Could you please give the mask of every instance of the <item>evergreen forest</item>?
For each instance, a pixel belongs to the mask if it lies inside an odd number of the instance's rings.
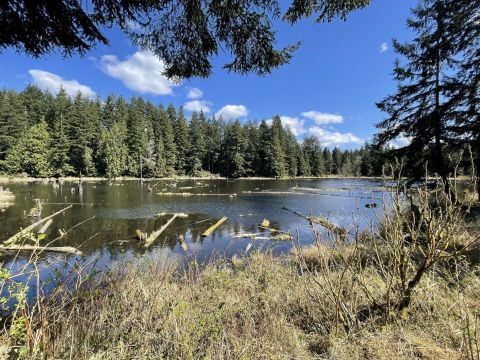
[[[99,98],[93,100],[79,93],[71,99],[62,88],[55,96],[32,85],[19,92],[4,90],[0,92],[0,172],[13,175],[23,174],[35,177],[88,176],[105,176],[111,179],[122,176],[145,177],[201,176],[218,175],[232,178],[257,176],[268,177],[322,176],[329,175],[356,176],[381,176],[385,158],[383,147],[364,146],[354,150],[344,150],[322,146],[318,138],[311,136],[299,141],[290,128],[282,126],[280,116],[274,116],[271,121],[227,121],[214,116],[208,117],[202,112],[192,112],[190,120],[184,113],[182,107],[156,105],[139,97],[133,97],[128,101],[121,97],[110,95],[103,101]]]

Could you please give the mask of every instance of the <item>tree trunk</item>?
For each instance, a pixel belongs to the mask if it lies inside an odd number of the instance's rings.
[[[445,161],[443,153],[442,137],[443,131],[442,116],[440,106],[440,79],[441,63],[440,54],[438,50],[437,54],[435,74],[435,100],[434,121],[434,125],[435,133],[434,131],[435,145],[435,152],[437,164],[436,169],[437,167],[438,172],[442,179],[444,187],[445,192],[453,201],[454,195],[451,190],[448,175],[448,170]]]

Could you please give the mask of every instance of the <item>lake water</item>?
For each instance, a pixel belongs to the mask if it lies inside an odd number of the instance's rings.
[[[44,243],[59,237],[59,229],[69,232],[51,246],[74,246],[83,252],[82,262],[94,259],[97,267],[104,267],[115,261],[130,257],[162,253],[177,259],[193,256],[201,260],[215,254],[229,256],[258,248],[272,248],[275,253],[288,252],[297,240],[302,245],[312,244],[314,236],[305,219],[283,209],[285,207],[306,215],[322,215],[338,226],[351,226],[352,218],[359,219],[361,227],[367,227],[379,220],[382,211],[381,200],[383,194],[381,182],[364,179],[295,179],[291,180],[177,180],[152,181],[144,184],[134,180],[109,182],[105,181],[85,182],[80,193],[75,182],[66,182],[55,187],[52,183],[17,183],[4,184],[16,197],[15,204],[0,214],[0,243],[31,223],[33,219],[27,215],[37,199],[44,202],[42,216],[47,216],[72,203],[72,208],[57,216],[48,230]],[[294,241],[280,241],[241,239],[234,236],[243,233],[261,233],[268,238],[269,232],[258,227],[264,218],[269,220],[272,227],[293,234]],[[158,229],[171,218],[171,213],[187,213],[188,217],[175,219],[153,244],[147,248],[135,236],[137,228],[148,233]],[[59,258],[65,258],[64,254],[44,253],[42,266],[50,272]],[[210,236],[203,238],[201,234],[224,215],[229,219]],[[178,193],[207,194],[204,196],[183,196]],[[378,204],[378,208],[366,208],[365,205],[374,202]],[[164,216],[158,217],[161,212]]]
[[[83,191],[79,192],[76,182],[66,182],[62,185],[54,186],[50,183],[13,183],[6,186],[16,197],[15,204],[0,214],[0,243],[33,222],[32,218],[27,216],[31,208],[35,206],[35,198],[44,202],[42,216],[47,216],[72,203],[73,207],[56,217],[48,230],[46,242],[59,236],[59,229],[66,231],[80,223],[87,221],[73,229],[63,238],[56,242],[55,246],[73,246],[78,248],[86,255],[105,254],[109,257],[116,257],[126,252],[141,254],[156,248],[167,248],[180,255],[193,252],[202,257],[214,251],[227,254],[245,249],[250,241],[246,239],[235,239],[234,236],[243,233],[260,233],[258,226],[264,218],[268,219],[274,228],[297,235],[301,244],[312,243],[313,236],[306,220],[281,208],[285,207],[307,215],[322,215],[337,225],[346,226],[352,224],[352,217],[363,218],[361,226],[368,226],[372,220],[376,222],[382,206],[373,209],[365,208],[366,204],[376,202],[381,206],[382,182],[363,179],[296,179],[292,180],[210,180],[154,181],[142,184],[138,181],[119,181],[110,183],[103,181],[83,183]],[[177,218],[148,249],[134,237],[137,229],[148,233],[159,228],[170,219],[172,213],[188,213],[188,218]],[[210,236],[203,239],[200,234],[224,215],[229,220]],[[291,247],[291,243],[276,243],[277,251],[285,251]],[[187,252],[179,240],[182,236],[187,246]],[[190,194],[207,194],[204,196],[187,196]],[[236,197],[227,196],[236,193]],[[161,212],[164,216],[158,217]]]

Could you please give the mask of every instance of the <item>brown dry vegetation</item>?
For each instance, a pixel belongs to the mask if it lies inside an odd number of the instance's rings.
[[[297,248],[288,255],[273,257],[267,252],[231,259],[219,259],[202,266],[194,262],[185,268],[164,267],[165,259],[140,259],[118,265],[94,280],[85,282],[71,291],[61,288],[52,295],[42,299],[29,309],[19,311],[0,336],[4,344],[3,351],[13,357],[96,359],[347,359],[480,359],[480,269],[470,254],[478,249],[477,236],[464,230],[463,215],[469,208],[469,204],[453,202],[443,193],[433,194],[436,206],[431,205],[432,195],[419,188],[413,207],[400,206],[399,199],[394,199],[381,228],[368,233],[356,233],[354,240],[346,242],[344,236],[316,231],[316,244],[306,248]]]

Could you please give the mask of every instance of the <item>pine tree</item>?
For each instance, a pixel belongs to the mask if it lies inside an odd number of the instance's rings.
[[[39,123],[41,121],[47,117],[48,112],[48,108],[51,104],[49,102],[49,96],[44,93],[41,89],[34,85],[29,85],[19,94],[23,109],[25,110],[25,116],[27,123],[29,127]]]
[[[228,177],[236,178],[244,176],[246,172],[244,154],[246,143],[242,127],[238,119],[232,123],[227,124],[225,131],[225,137],[223,145],[223,174]]]
[[[456,74],[450,74],[449,89],[452,93],[452,97],[456,107],[454,114],[454,124],[453,131],[456,136],[449,141],[458,149],[465,151],[468,145],[472,151],[474,166],[477,172],[477,191],[480,199],[480,176],[478,176],[480,167],[480,28],[478,24],[478,15],[480,11],[480,0],[450,0],[445,3],[448,10],[447,32],[451,43],[455,46],[461,60]]]
[[[303,146],[303,150],[306,157],[306,161],[308,161],[310,170],[311,171],[311,175],[316,176],[320,176],[325,174],[325,168],[323,158],[323,154],[320,143],[317,137],[311,136],[304,139]]]
[[[16,143],[23,132],[24,133],[27,129],[27,121],[26,121],[24,108],[18,95],[12,91],[1,91],[0,94],[0,164],[5,158],[8,149]]]
[[[189,141],[189,133],[188,124],[184,115],[183,109],[181,106],[174,122],[175,126],[174,130],[175,132],[176,154],[176,170],[177,174],[181,175],[185,175],[187,172],[188,164],[188,160],[187,158],[190,150]],[[175,112],[173,105],[169,105],[167,109],[168,116],[171,118],[174,116]]]
[[[407,167],[416,171],[417,176],[424,176],[424,166],[426,162],[443,178],[448,190],[448,165],[445,158],[445,145],[449,141],[450,111],[450,95],[448,89],[449,73],[453,68],[456,62],[456,54],[455,45],[448,36],[447,25],[447,17],[448,13],[445,0],[422,0],[413,11],[413,18],[409,19],[407,27],[414,32],[415,37],[411,43],[405,44],[394,41],[395,51],[406,59],[405,65],[397,61],[394,71],[394,77],[398,84],[398,91],[377,104],[380,109],[388,114],[388,118],[377,125],[381,130],[377,137],[377,144],[384,145],[402,135],[410,140],[410,144],[394,151],[400,156],[407,155],[408,162]]]
[[[284,150],[285,146],[285,136],[280,117],[274,116],[272,120],[272,124],[270,128],[270,139],[269,144],[271,157],[270,162],[271,176],[276,177],[285,177],[287,174],[285,160],[285,154]]]
[[[20,139],[15,145],[8,150],[5,162],[6,169],[11,173],[17,173],[24,172],[33,177],[48,177],[50,174],[50,166],[49,162],[50,156],[50,139],[46,122],[43,121],[31,127]]]
[[[174,123],[162,106],[159,106],[158,110],[161,135],[164,147],[165,165],[165,177],[171,177],[175,175],[176,155],[176,150],[174,130]]]
[[[124,175],[127,170],[128,147],[126,146],[127,130],[126,123],[123,121],[115,122],[110,129],[102,129],[99,144],[99,157],[101,165],[100,167],[105,175],[106,174],[108,178],[112,179]]]
[[[339,175],[341,174],[342,166],[342,153],[340,149],[336,146],[333,150],[332,153],[333,173]]]
[[[104,104],[102,108],[101,117],[101,123],[102,127],[109,129],[112,127],[116,120],[116,112],[117,100],[113,94],[109,94],[106,99]]]
[[[333,163],[332,154],[329,148],[327,147],[325,147],[323,151],[323,159],[325,168],[325,172],[330,175],[333,173]]]
[[[288,175],[291,177],[296,177],[299,171],[298,160],[297,143],[296,138],[292,131],[288,127],[287,132],[286,143],[286,160],[288,171]]]
[[[155,176],[161,178],[165,177],[169,174],[167,174],[166,162],[165,151],[163,139],[160,135],[160,137],[157,143],[156,152],[156,153]]]
[[[70,100],[64,89],[62,87],[54,100],[52,108],[50,112],[50,124],[52,136],[52,162],[51,160],[53,174],[56,176],[74,175],[74,169],[69,161],[69,157],[71,146],[71,141],[67,134],[68,128],[68,115],[71,104]]]
[[[206,139],[206,151],[205,162],[206,160],[205,168],[211,173],[220,173],[220,166],[219,166],[221,155],[221,149],[223,138],[223,134],[225,127],[225,123],[221,117],[217,119],[213,115],[207,122],[207,127],[205,141]]]
[[[199,115],[193,111],[190,123],[189,129],[190,147],[188,155],[188,174],[191,176],[200,176],[202,169],[202,162],[205,152],[205,147],[204,130],[202,122]]]

